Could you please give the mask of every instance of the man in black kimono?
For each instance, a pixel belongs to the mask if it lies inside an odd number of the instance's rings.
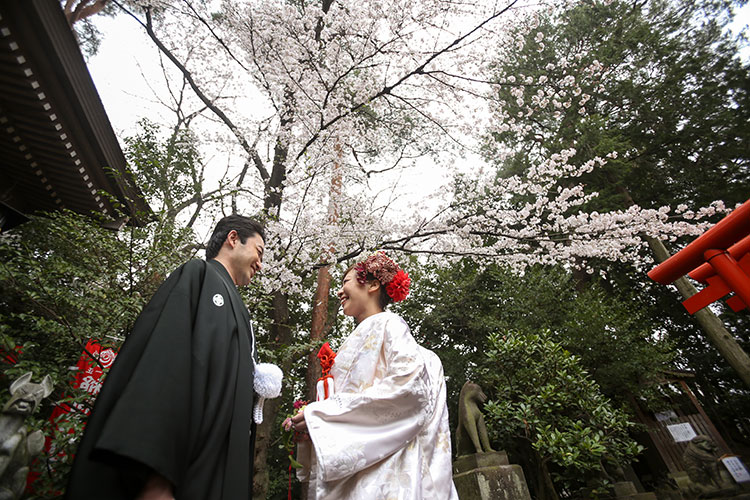
[[[176,269],[162,285],[142,312],[122,347],[107,377],[88,422],[75,459],[66,495],[69,500],[106,499],[246,500],[252,493],[252,447],[253,370],[256,351],[249,315],[235,286],[246,286],[261,267],[264,248],[264,228],[254,220],[236,214],[220,220],[206,248],[207,261],[193,260]]]

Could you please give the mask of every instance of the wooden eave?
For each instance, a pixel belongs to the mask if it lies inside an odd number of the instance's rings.
[[[120,218],[124,216],[134,225],[144,225],[152,216],[151,210],[126,167],[126,161],[97,92],[77,43],[58,2],[54,0],[1,0],[0,5],[0,203],[12,212],[27,215],[42,211],[68,209],[81,214],[97,214]]]

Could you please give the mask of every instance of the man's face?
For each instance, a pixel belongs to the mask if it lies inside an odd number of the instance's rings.
[[[233,272],[232,274],[235,279],[237,286],[244,286],[248,285],[255,274],[261,270],[262,261],[264,250],[264,242],[259,233],[247,238],[244,244],[240,242],[239,237],[237,237],[236,244],[231,254]]]

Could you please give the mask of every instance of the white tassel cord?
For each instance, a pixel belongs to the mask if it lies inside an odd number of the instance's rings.
[[[273,364],[266,363],[255,364],[254,383],[254,388],[255,392],[258,396],[253,412],[253,419],[256,424],[261,424],[263,421],[263,408],[265,399],[278,397],[281,392],[283,373],[279,367]]]

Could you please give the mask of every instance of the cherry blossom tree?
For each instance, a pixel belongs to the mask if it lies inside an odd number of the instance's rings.
[[[456,198],[436,197],[437,209],[418,211],[419,217],[397,217],[372,187],[372,180],[426,158],[439,168],[454,159],[449,150],[469,150],[472,146],[471,129],[519,130],[529,124],[510,115],[492,95],[493,86],[506,85],[522,104],[527,115],[551,105],[578,108],[583,115],[589,95],[582,93],[580,80],[591,81],[604,76],[601,65],[592,64],[575,74],[554,71],[572,64],[564,60],[537,80],[525,75],[508,75],[500,82],[487,80],[489,47],[495,48],[494,58],[517,48],[538,24],[535,10],[517,1],[486,5],[434,2],[405,2],[388,6],[358,2],[357,6],[336,2],[239,4],[227,1],[216,13],[184,0],[155,2],[141,10],[129,5],[119,5],[140,23],[195,93],[195,106],[209,110],[211,119],[225,125],[238,157],[236,186],[244,189],[242,204],[266,211],[274,240],[266,280],[268,290],[293,291],[300,281],[293,272],[320,263],[324,254],[332,262],[346,260],[377,247],[415,253],[503,258],[522,267],[526,263],[568,261],[576,257],[635,260],[642,233],[662,237],[697,234],[707,226],[698,217],[723,209],[720,203],[697,212],[695,219],[675,218],[672,208],[645,210],[635,206],[621,212],[593,213],[579,211],[596,193],[587,192],[582,181],[559,190],[559,178],[577,179],[617,157],[618,151],[583,161],[572,146],[534,158],[527,175],[497,180],[492,169],[481,166],[455,180]],[[236,95],[252,90],[259,104],[249,112]],[[339,217],[332,221],[328,212],[333,191]],[[335,169],[345,189],[330,190]],[[507,23],[516,27],[508,37]]]
[[[384,6],[373,2],[354,5],[329,2],[315,4],[274,2],[238,6],[228,2],[217,12],[186,2],[156,2],[142,9],[138,4],[117,4],[140,23],[181,78],[188,82],[195,94],[196,108],[207,107],[211,120],[221,123],[242,159],[235,177],[237,190],[246,190],[233,197],[233,207],[261,207],[269,219],[268,266],[264,281],[273,298],[271,335],[281,345],[293,342],[289,319],[288,293],[299,292],[301,271],[308,270],[334,247],[333,260],[342,260],[380,245],[391,230],[387,220],[388,204],[374,207],[368,181],[380,171],[395,171],[423,156],[440,152],[448,142],[458,143],[465,113],[454,107],[465,90],[430,73],[440,64],[450,68],[465,62],[479,39],[491,32],[515,6],[515,1],[476,9],[472,4],[429,2],[405,2]],[[328,207],[334,168],[345,187],[336,203],[341,217],[332,221],[323,207]],[[230,97],[250,90],[258,97],[260,110],[254,114],[241,113],[240,99]],[[270,428],[259,429],[256,470],[262,471]],[[264,195],[256,197],[238,195],[253,191]]]

